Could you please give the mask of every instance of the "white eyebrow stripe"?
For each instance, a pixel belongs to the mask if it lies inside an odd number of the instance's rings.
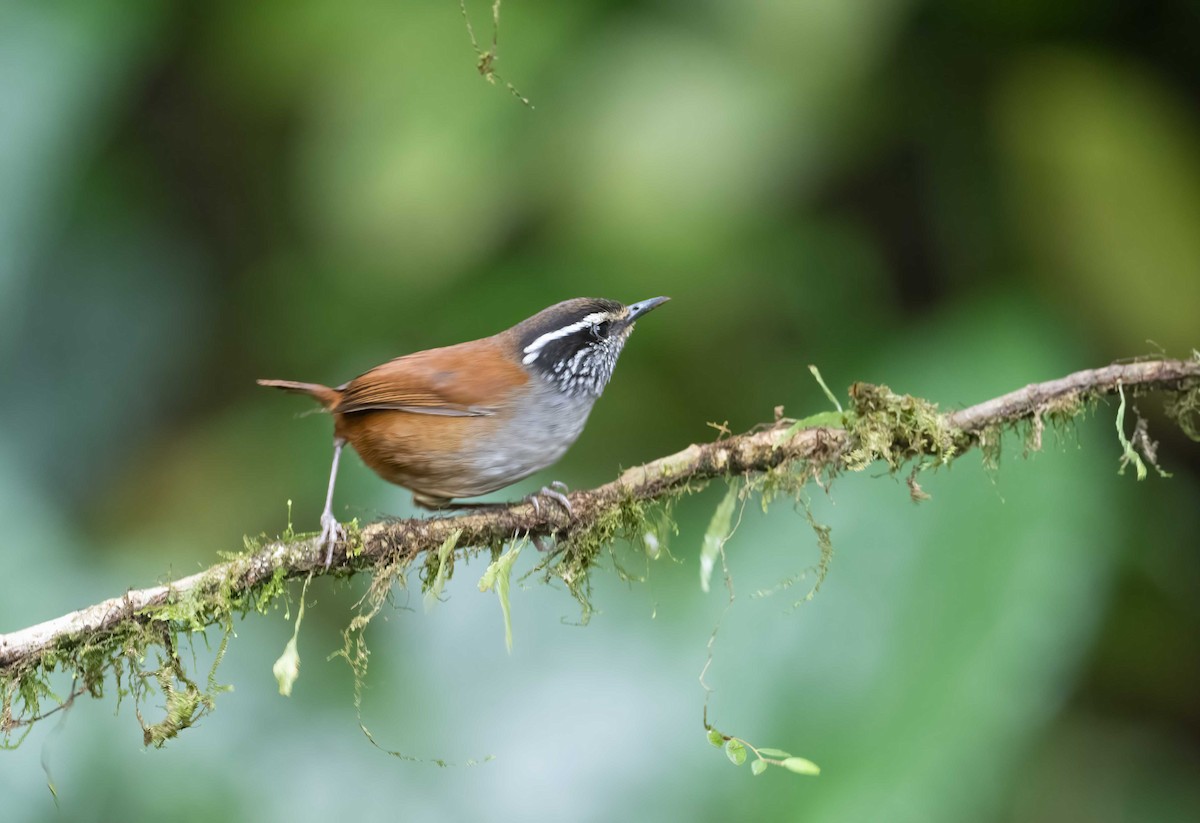
[[[538,356],[542,348],[550,342],[568,336],[589,326],[600,322],[609,317],[608,312],[596,312],[586,316],[580,320],[556,330],[541,335],[524,348],[525,356],[522,361],[525,365],[532,363]]]

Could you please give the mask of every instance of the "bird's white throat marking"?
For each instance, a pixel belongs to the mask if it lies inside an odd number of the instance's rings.
[[[524,365],[529,365],[536,359],[547,344],[555,340],[563,338],[590,326],[598,323],[608,318],[609,314],[605,312],[596,312],[586,316],[580,320],[550,332],[541,335],[524,348],[525,355],[522,361]]]

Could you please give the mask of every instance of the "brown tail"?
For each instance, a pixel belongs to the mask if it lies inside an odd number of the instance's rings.
[[[330,409],[338,403],[341,393],[335,389],[319,384],[280,380],[258,379],[257,383],[262,386],[278,388],[286,391],[305,394],[310,396],[319,402],[325,409]]]

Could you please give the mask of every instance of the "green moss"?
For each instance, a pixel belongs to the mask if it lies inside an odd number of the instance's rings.
[[[1002,441],[1003,429],[997,425],[983,427],[975,436],[982,455],[982,462],[985,470],[990,472],[998,471],[1002,452]]]
[[[654,501],[639,500],[628,494],[615,503],[600,510],[593,520],[565,536],[560,536],[554,550],[546,555],[536,566],[532,573],[540,573],[546,581],[560,580],[581,607],[580,625],[586,625],[593,612],[591,597],[590,571],[607,551],[621,579],[636,580],[637,576],[629,574],[616,553],[618,544],[643,545],[646,534],[666,534],[675,528],[670,513],[673,501],[704,484],[682,484]]]
[[[832,564],[833,550],[830,527],[818,522],[814,516],[808,494],[809,484],[814,482],[827,493],[838,473],[836,456],[831,454],[827,463],[811,460],[798,460],[772,469],[750,479],[744,491],[759,494],[763,512],[766,513],[771,503],[781,496],[789,498],[797,510],[801,511],[817,540],[819,555],[817,564],[800,570],[770,589],[754,592],[751,597],[764,597],[790,588],[811,575],[816,576],[813,585],[794,605],[811,599],[819,590]]]
[[[884,460],[893,472],[913,457],[932,456],[940,463],[947,463],[969,443],[966,435],[953,429],[942,416],[936,404],[907,395],[898,395],[885,386],[857,383],[851,387],[854,416],[850,420],[851,447],[842,458],[844,467],[853,471],[860,471],[878,460]]]
[[[347,558],[352,559],[361,555],[364,549],[364,544],[361,525],[356,517],[347,523],[343,524],[346,531],[346,536],[345,540],[347,549]]]
[[[1166,402],[1164,408],[1166,414],[1191,439],[1200,442],[1200,381],[1195,381],[1184,391],[1169,398]]]
[[[806,519],[817,540],[819,551],[819,558],[816,568],[816,579],[811,589],[802,600],[806,601],[811,599],[817,594],[827,575],[833,560],[833,547],[831,539],[831,527],[818,522],[813,514],[810,503],[807,499],[802,499]]]
[[[755,476],[746,478],[746,485],[743,492],[744,497],[758,493],[763,514],[767,513],[771,505],[781,496],[789,499],[799,506],[803,505],[804,496],[810,482],[815,482],[823,489],[828,489],[838,470],[836,462],[826,465],[810,460],[799,459],[774,467]]]
[[[1049,424],[1061,425],[1071,423],[1095,405],[1096,397],[1073,392],[1048,402],[1039,410]]]
[[[216,673],[225,651],[235,616],[253,610],[264,613],[289,596],[287,563],[274,571],[271,577],[255,587],[238,591],[237,584],[250,571],[254,553],[261,548],[259,538],[246,538],[247,551],[233,556],[224,565],[212,570],[187,592],[172,592],[165,603],[140,610],[130,619],[104,634],[66,635],[32,663],[0,675],[0,746],[16,746],[34,722],[84,693],[103,698],[107,683],[116,686],[118,705],[125,696],[133,696],[147,745],[160,746],[213,708],[216,695],[225,689],[216,682]],[[224,631],[205,687],[199,686],[188,674],[176,650],[182,638],[189,646],[197,639],[206,640],[206,628],[216,625]],[[157,689],[163,696],[167,712],[161,722],[146,723],[140,710],[147,696]],[[57,693],[52,680],[61,677],[71,684],[66,694]],[[144,661],[157,648],[157,666],[147,667]],[[303,543],[308,539],[293,537],[288,543]]]
[[[456,555],[452,552],[448,553],[444,561],[439,558],[439,553],[435,551],[425,552],[425,557],[418,574],[421,592],[425,593],[440,580],[445,581],[452,579]]]
[[[148,693],[152,681],[165,701],[165,712],[163,720],[150,724],[146,722],[139,708],[136,713],[143,732],[143,745],[160,747],[184,729],[191,727],[202,717],[214,709],[216,695],[231,688],[219,684],[216,679],[216,672],[224,656],[232,629],[225,629],[208,676],[206,686],[202,689],[187,674],[176,650],[175,641],[168,636],[164,641],[165,656],[159,655],[159,666],[152,670],[136,670],[134,694],[139,698]]]

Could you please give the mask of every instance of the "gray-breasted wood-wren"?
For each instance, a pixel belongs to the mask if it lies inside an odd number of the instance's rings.
[[[581,433],[592,407],[607,384],[636,319],[669,300],[659,296],[626,306],[607,299],[579,298],[556,304],[494,336],[402,356],[376,367],[338,387],[281,380],[259,380],[258,384],[306,394],[317,400],[334,417],[334,456],[321,524],[328,567],[341,527],[331,511],[341,449],[349,442],[368,466],[385,480],[411,490],[416,504],[433,509],[462,506],[451,501],[482,495],[510,485],[557,461]],[[570,509],[564,495],[544,487],[542,493]]]

